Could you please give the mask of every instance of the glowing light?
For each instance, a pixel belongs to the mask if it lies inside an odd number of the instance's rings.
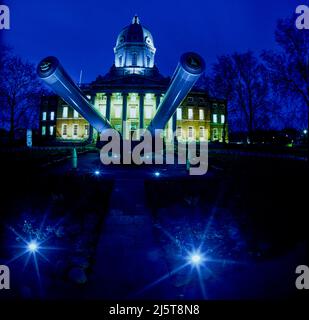
[[[29,251],[34,253],[35,252],[38,250],[38,244],[34,241],[33,241],[29,243],[28,246],[27,245]]]
[[[307,130],[306,129],[302,132],[306,135],[307,134]]]
[[[191,259],[192,263],[197,264],[199,264],[201,261],[202,260],[200,255],[196,254],[192,256]]]
[[[100,174],[100,171],[99,170],[95,170],[94,174],[97,176],[101,175]]]
[[[159,173],[158,171],[153,174],[157,177],[161,176],[160,175],[160,171]]]
[[[198,267],[199,266],[205,261],[205,260],[204,256],[199,252],[198,251],[190,253],[188,259],[191,265]]]

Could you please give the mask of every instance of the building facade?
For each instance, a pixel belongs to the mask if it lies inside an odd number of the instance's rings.
[[[155,64],[155,54],[156,50],[151,32],[140,24],[139,18],[135,15],[131,24],[123,29],[118,36],[114,50],[115,60],[113,65],[107,74],[100,76],[90,84],[81,85],[82,91],[100,113],[109,120],[114,127],[126,138],[136,130],[140,128],[147,128],[168,88],[171,79],[162,76]],[[219,141],[228,140],[227,131],[226,102],[222,100],[211,98],[204,89],[199,88],[197,84],[191,91],[179,107],[167,125],[168,132],[174,132],[179,140],[198,140]],[[55,96],[50,96],[42,98],[41,110],[40,131],[42,139],[49,140],[82,142],[95,139],[97,133],[90,127],[89,123],[59,97]]]

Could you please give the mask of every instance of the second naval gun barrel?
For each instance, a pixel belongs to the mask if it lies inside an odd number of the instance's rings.
[[[112,127],[108,120],[98,112],[92,104],[88,100],[83,94],[82,92],[69,76],[64,69],[57,58],[51,56],[42,60],[39,64],[37,68],[37,72],[39,77],[47,84],[51,87],[54,92],[58,95],[67,103],[71,106],[95,128],[100,133],[107,129],[113,128]]]
[[[201,56],[193,52],[187,52],[182,55],[179,63],[172,78],[171,83],[161,103],[160,104],[156,113],[148,128],[153,135],[156,129],[164,129],[167,123],[172,116],[175,112],[177,108],[181,103],[187,95],[201,75],[205,69],[205,62]]]

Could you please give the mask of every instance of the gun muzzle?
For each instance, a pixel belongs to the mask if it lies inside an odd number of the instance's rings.
[[[44,82],[50,86],[53,91],[63,99],[66,103],[72,107],[94,127],[100,133],[107,129],[113,128],[112,127],[108,120],[98,112],[92,104],[88,100],[77,86],[69,76],[64,69],[57,58],[51,56],[42,60],[39,64],[37,68],[37,74]]]
[[[178,107],[190,91],[198,79],[205,69],[205,63],[202,57],[198,54],[191,52],[182,54],[180,61],[175,71],[170,85],[164,97],[164,98],[160,104],[156,113],[148,128],[153,135],[156,129],[164,129],[169,120],[172,116]]]

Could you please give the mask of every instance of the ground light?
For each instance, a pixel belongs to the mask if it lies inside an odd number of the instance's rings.
[[[195,252],[193,252],[189,254],[188,259],[189,263],[193,266],[197,267],[201,265],[205,260],[204,256],[199,252],[197,251]]]
[[[306,129],[302,132],[306,135],[307,134],[307,130]]]
[[[27,247],[29,252],[35,253],[38,249],[38,244],[34,241],[30,241],[32,242],[28,243]]]

